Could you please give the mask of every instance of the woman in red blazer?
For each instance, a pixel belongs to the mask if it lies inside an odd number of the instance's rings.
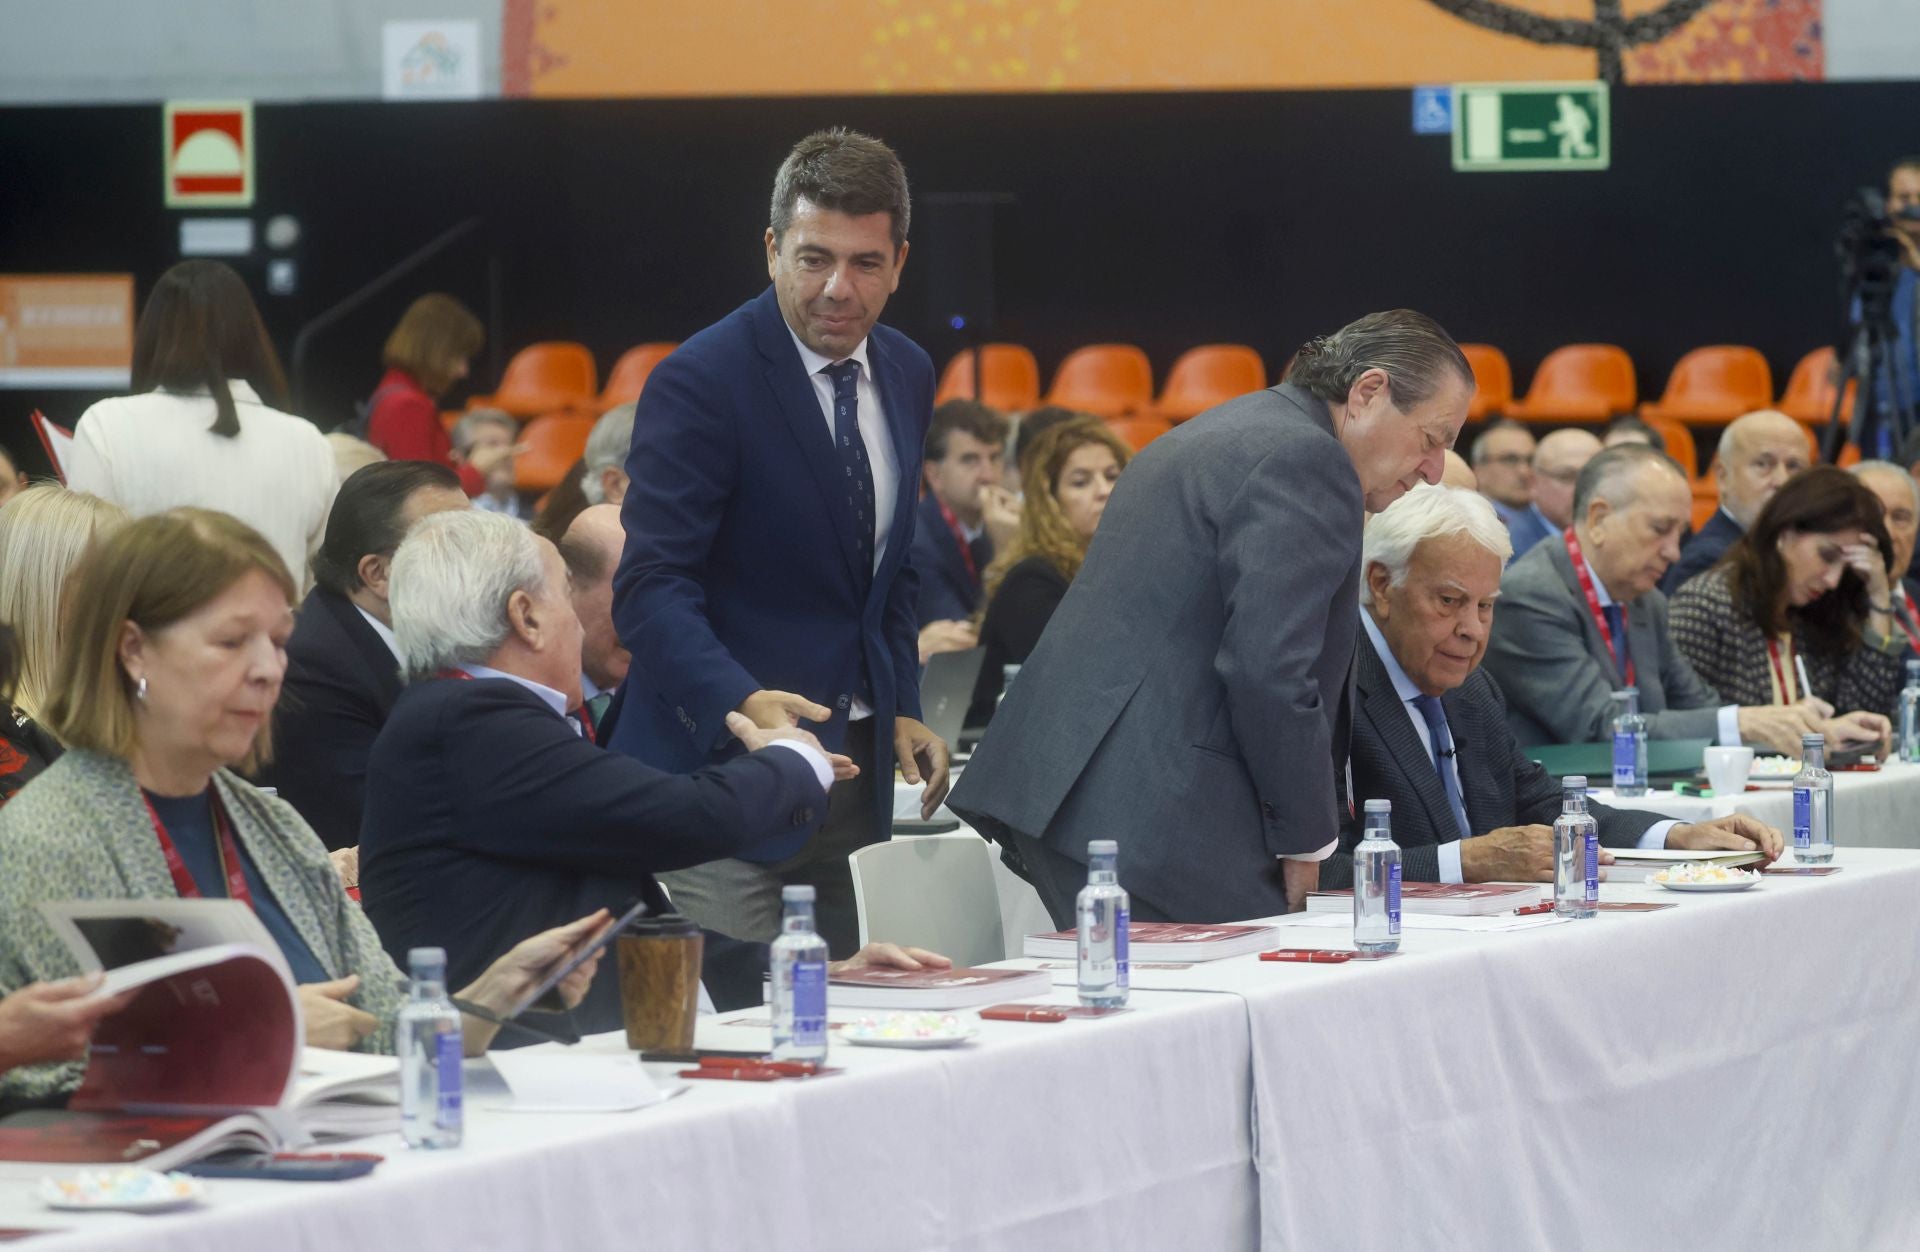
[[[424,460],[448,465],[460,473],[462,485],[470,497],[485,492],[492,463],[511,454],[511,450],[477,449],[472,463],[453,459],[451,440],[440,419],[438,399],[451,386],[468,375],[470,359],[483,344],[484,332],[480,321],[453,297],[433,292],[414,301],[384,344],[383,361],[388,369],[369,401],[367,440],[393,460]]]

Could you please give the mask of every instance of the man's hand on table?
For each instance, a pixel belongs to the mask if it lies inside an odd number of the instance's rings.
[[[915,947],[904,947],[890,943],[870,943],[850,958],[829,964],[829,974],[870,966],[879,966],[914,971],[925,968],[940,969],[950,968],[952,963],[948,957]]]
[[[1554,878],[1553,830],[1545,824],[1497,828],[1484,835],[1461,840],[1459,846],[1463,882],[1470,883],[1493,882],[1551,882]],[[1614,856],[1603,847],[1599,855],[1600,865],[1612,864]],[[1606,874],[1602,869],[1600,876],[1604,881]]]
[[[1785,849],[1784,837],[1780,831],[1746,814],[1735,814],[1708,821],[1676,825],[1668,833],[1665,846],[1670,849],[1701,851],[1761,851],[1767,864],[1775,861]]]

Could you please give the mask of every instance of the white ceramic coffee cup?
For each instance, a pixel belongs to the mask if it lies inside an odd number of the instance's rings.
[[[1707,747],[1704,753],[1704,762],[1710,786],[1716,796],[1738,795],[1744,792],[1755,756],[1752,747]]]

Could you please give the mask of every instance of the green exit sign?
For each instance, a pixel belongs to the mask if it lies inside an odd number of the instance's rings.
[[[1460,171],[1603,170],[1610,162],[1610,126],[1608,86],[1602,82],[1456,84],[1453,90],[1453,166]]]

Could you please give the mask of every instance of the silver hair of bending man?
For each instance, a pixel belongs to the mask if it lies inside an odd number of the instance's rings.
[[[393,560],[392,624],[405,672],[413,679],[432,677],[442,671],[486,665],[512,634],[508,605],[516,592],[523,592],[536,603],[548,597],[550,574],[542,555],[543,540],[524,527],[506,527],[488,521],[482,513],[436,514],[433,525],[416,525]],[[579,701],[577,663],[570,694],[565,686],[555,688]]]
[[[1561,805],[1561,786],[1522,751],[1507,723],[1501,692],[1480,668],[1494,620],[1511,539],[1488,501],[1476,494],[1443,487],[1420,487],[1373,519],[1363,546],[1362,623],[1366,636],[1355,662],[1356,703],[1350,759],[1356,800],[1390,799],[1395,839],[1403,848],[1403,876],[1414,882],[1547,881],[1553,874],[1551,824]],[[1784,844],[1778,832],[1745,817],[1682,825],[1650,812],[1618,811],[1594,804],[1603,844],[1618,848],[1710,848],[1778,855]],[[1362,832],[1350,821],[1343,833],[1341,850],[1322,867],[1323,881],[1342,887],[1352,881],[1351,853]]]
[[[590,431],[584,450],[581,490],[589,505],[623,503],[629,484],[625,463],[630,452],[636,407],[636,403],[626,403],[610,409],[600,417]]]

